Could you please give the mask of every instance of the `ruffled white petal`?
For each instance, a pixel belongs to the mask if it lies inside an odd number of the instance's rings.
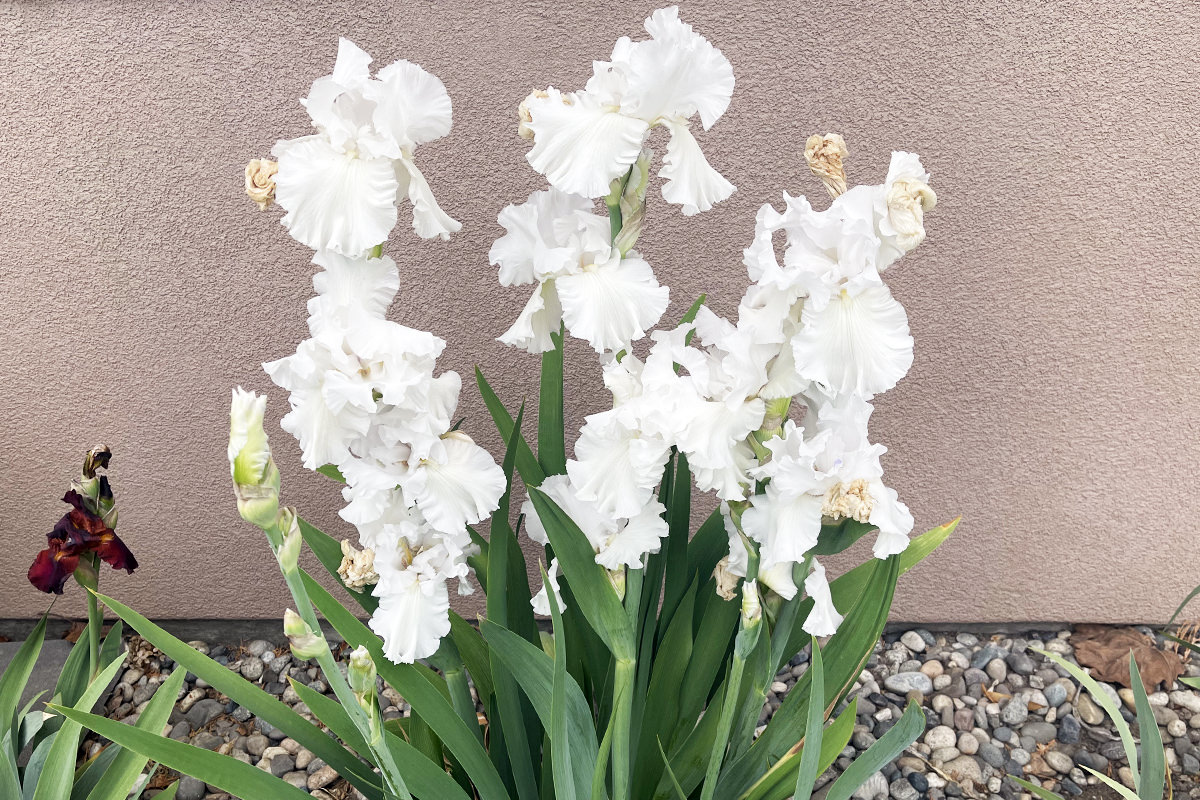
[[[547,280],[534,291],[518,318],[510,328],[497,339],[501,342],[536,354],[555,349],[550,333],[559,333],[562,310],[554,280]]]
[[[834,606],[829,585],[822,565],[814,559],[812,563],[812,570],[804,582],[805,592],[813,599],[814,605],[802,627],[804,631],[811,635],[821,637],[833,635],[842,622],[843,617]]]
[[[881,559],[904,551],[909,543],[909,535],[914,525],[913,516],[905,504],[899,500],[896,491],[886,486],[880,481],[876,480],[869,483],[869,489],[873,502],[873,506],[869,522],[879,529],[873,549],[874,556]]]
[[[324,269],[313,277],[313,284],[318,296],[309,300],[310,327],[316,334],[327,322],[345,327],[361,317],[383,319],[399,288],[399,274],[395,263],[390,257],[370,258],[352,258],[330,251],[318,251],[312,261]]]
[[[714,205],[726,199],[735,191],[735,187],[709,164],[689,128],[686,120],[666,119],[663,123],[672,131],[660,176],[666,181],[661,188],[662,196],[667,202],[682,206],[682,212],[687,216],[710,210]]]
[[[867,397],[890,389],[906,374],[913,361],[913,343],[904,309],[885,286],[873,286],[853,295],[843,291],[820,311],[805,307],[801,317],[802,327],[792,341],[797,371],[801,377],[815,381],[838,393],[854,393]]]
[[[385,159],[364,159],[336,151],[323,137],[310,136],[277,143],[272,152],[278,160],[279,170],[276,176],[276,200],[287,212],[281,222],[295,239],[315,250],[328,249],[354,258],[387,239],[397,220],[395,204],[398,185],[392,163]]]
[[[381,580],[372,593],[379,598],[379,605],[369,621],[370,628],[382,638],[385,657],[396,663],[410,663],[433,655],[437,650],[443,637],[450,631],[448,590],[444,580],[420,576],[414,571],[406,570],[387,576],[381,571]]]
[[[546,574],[548,580],[531,599],[531,605],[535,614],[546,616],[552,615],[547,591],[553,591],[556,604],[560,613],[567,609],[562,597],[559,585],[559,564],[557,558],[552,558]]]
[[[604,514],[616,518],[629,518],[637,515],[651,500],[654,488],[659,483],[671,446],[657,437],[641,438],[636,430],[625,427],[611,411],[589,416],[575,447],[575,459],[568,462],[567,471],[581,498],[595,503]]]
[[[665,116],[687,118],[698,112],[705,130],[714,124],[728,107],[735,83],[732,67],[721,51],[679,19],[677,6],[656,10],[645,22],[645,29],[652,36],[650,40],[633,43],[619,43],[613,54],[614,65],[625,74],[627,85],[622,101],[622,110],[649,121]]]
[[[588,341],[597,352],[618,351],[644,336],[646,330],[657,323],[669,303],[669,289],[658,284],[648,263],[637,257],[620,258],[619,252],[614,251],[607,261],[586,266],[580,272],[559,278],[556,282],[558,296],[562,306],[562,316],[567,328],[573,336]]]
[[[648,126],[645,121],[620,114],[617,110],[602,104],[600,100],[585,91],[564,95],[551,87],[545,98],[533,98],[528,105],[532,120],[528,125],[534,133],[534,146],[526,155],[531,166],[562,191],[589,197],[599,197],[607,194],[612,180],[624,174],[639,156]]]
[[[662,516],[666,509],[661,503],[652,502],[620,526],[618,530],[604,541],[596,556],[596,562],[607,569],[615,570],[625,566],[635,569],[639,569],[645,566],[645,559],[648,554],[659,552],[662,540],[669,535],[669,528]]]
[[[414,477],[411,486],[412,494],[430,525],[438,531],[456,533],[484,518],[498,507],[498,501],[506,486],[504,473],[487,452],[462,433],[454,432],[443,437],[443,454],[439,457],[425,462]]]
[[[397,178],[408,178],[405,188],[413,209],[413,227],[419,236],[426,239],[438,238],[448,240],[451,234],[461,230],[461,223],[455,220],[442,210],[435,199],[426,180],[410,156],[402,153],[397,162]]]
[[[503,286],[523,285],[568,271],[577,265],[580,254],[579,237],[573,236],[582,215],[587,215],[593,207],[593,200],[553,188],[532,193],[526,203],[509,205],[500,212],[498,220],[507,233],[494,242],[489,252],[489,263],[499,266],[499,281]]]
[[[450,132],[452,123],[452,103],[441,80],[417,65],[405,60],[399,60],[380,70],[364,94],[377,103],[372,121],[376,129],[396,142],[399,147],[409,152],[414,146],[444,137]]]
[[[780,564],[793,565],[801,562],[807,552],[816,546],[821,528],[823,496],[810,494],[788,495],[775,491],[768,485],[767,491],[752,498],[753,507],[745,511],[742,519],[743,531],[760,544],[761,567],[768,568]]]

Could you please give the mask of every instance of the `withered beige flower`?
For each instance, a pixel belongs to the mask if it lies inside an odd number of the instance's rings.
[[[729,569],[730,556],[726,556],[717,563],[712,576],[716,579],[716,592],[723,600],[733,600],[737,595],[737,588],[740,577],[732,573]]]
[[[258,206],[260,210],[266,210],[274,200],[276,186],[274,177],[278,170],[278,163],[267,159],[254,159],[249,162],[245,169],[245,184],[246,192],[249,196]]]
[[[887,191],[888,220],[896,232],[898,245],[906,252],[912,250],[924,240],[926,233],[923,222],[924,213],[934,208],[937,202],[936,195],[931,187],[925,182],[915,178],[902,178],[892,182]]]
[[[375,570],[373,564],[375,556],[374,551],[370,549],[356,550],[348,540],[342,540],[341,545],[343,558],[338,568],[338,574],[348,589],[359,590],[379,582],[379,575]]]
[[[848,149],[841,135],[834,133],[824,135],[814,134],[807,140],[804,155],[811,170],[823,183],[833,198],[836,198],[847,190],[847,182],[843,163],[848,157]]]

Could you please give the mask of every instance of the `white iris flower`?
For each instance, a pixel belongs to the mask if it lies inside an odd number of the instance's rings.
[[[593,75],[582,91],[563,93],[553,88],[534,93],[524,102],[535,144],[526,157],[531,165],[561,191],[593,198],[607,195],[612,181],[626,173],[636,160],[651,129],[659,124],[670,131],[670,139],[660,176],[665,179],[661,194],[668,202],[682,206],[685,215],[706,211],[732,194],[735,187],[708,163],[690,129],[690,119],[698,114],[703,128],[707,131],[727,109],[734,86],[734,72],[721,52],[679,18],[676,6],[655,11],[644,23],[651,39],[635,42],[624,36],[616,42],[609,61],[594,61]]]
[[[277,143],[271,153],[278,159],[275,199],[287,212],[282,221],[294,238],[315,250],[329,250],[354,258],[385,241],[397,221],[397,199],[406,194],[413,206],[413,227],[422,238],[447,238],[462,227],[439,207],[413,158],[416,146],[445,136],[451,129],[451,101],[441,81],[415,64],[400,60],[370,75],[371,56],[343,37],[332,75],[316,79],[304,104],[318,133]]]
[[[494,243],[489,254],[491,263],[498,266],[502,286],[538,284],[515,324],[498,340],[536,354],[553,348],[550,334],[559,332],[560,321],[573,336],[588,341],[597,352],[615,352],[625,348],[657,323],[669,302],[668,289],[658,284],[649,264],[633,250],[623,256],[610,242],[609,220],[591,213],[592,200],[552,189],[533,193],[524,204],[507,206],[499,215],[499,222],[508,232]]]

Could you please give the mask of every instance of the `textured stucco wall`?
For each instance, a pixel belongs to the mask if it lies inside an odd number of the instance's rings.
[[[688,2],[682,15],[728,54],[738,79],[730,111],[701,141],[710,160],[739,187],[733,198],[708,214],[687,219],[656,199],[640,246],[672,293],[671,320],[703,289],[720,312],[732,312],[746,282],[740,259],[758,206],[787,191],[824,195],[798,155],[810,132],[840,131],[852,147],[851,179],[880,180],[892,149],[916,149],[932,172],[940,203],[928,220],[929,241],[887,277],[909,314],[918,352],[910,377],[879,401],[872,430],[891,450],[884,467],[924,529],[961,513],[966,519],[956,539],[903,582],[893,617],[929,621],[1162,619],[1199,576],[1195,460],[1200,341],[1196,186],[1200,173],[1195,125],[1200,7],[1192,3],[981,1],[959,11],[947,3]],[[516,316],[526,292],[500,289],[486,260],[498,209],[541,186],[514,131],[515,105],[532,86],[579,86],[619,34],[637,34],[651,3],[491,2],[115,3],[80,1],[0,4],[0,303],[2,416],[0,618],[34,614],[46,601],[24,581],[28,563],[64,507],[57,501],[85,449],[98,440],[112,445],[122,533],[144,565],[134,577],[104,575],[106,588],[157,617],[276,617],[286,607],[285,590],[265,544],[235,513],[224,455],[229,387],[270,388],[270,427],[287,500],[338,531],[334,485],[299,468],[298,447],[276,424],[287,403],[256,365],[289,353],[304,335],[305,301],[311,295],[309,253],[242,195],[242,164],[309,128],[297,98],[332,65],[338,34],[348,35],[384,63],[405,56],[442,77],[454,100],[454,131],[418,154],[438,198],[465,227],[450,243],[418,241],[402,221],[387,252],[400,262],[403,288],[391,316],[450,341],[442,366],[468,376],[478,362],[509,401],[535,393],[535,360],[492,341]],[[605,402],[589,352],[573,342],[569,396],[575,424]],[[469,382],[462,401],[469,431],[495,451],[498,442]],[[56,610],[79,611],[77,589]]]

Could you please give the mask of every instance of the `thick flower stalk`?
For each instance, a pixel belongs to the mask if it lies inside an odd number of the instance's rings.
[[[306,468],[335,469],[345,479],[343,518],[357,527],[361,551],[346,543],[344,571],[347,584],[380,598],[370,627],[382,637],[388,659],[405,663],[433,655],[450,627],[448,582],[455,580],[461,593],[470,592],[468,558],[474,551],[468,528],[494,511],[507,482],[492,458],[463,433],[452,428],[461,382],[456,372],[434,373],[445,342],[429,333],[397,324],[385,316],[401,286],[396,265],[380,247],[395,224],[397,191],[408,191],[419,236],[446,238],[460,227],[439,209],[413,159],[414,147],[445,135],[451,128],[451,103],[440,80],[407,61],[398,61],[370,76],[370,56],[342,38],[333,74],[316,80],[305,103],[318,133],[275,145],[279,170],[273,175],[276,201],[288,212],[282,221],[295,238],[317,250],[312,260],[321,270],[312,278],[316,294],[308,303],[309,336],[294,354],[263,365],[273,382],[288,391],[290,408],[280,425],[300,441]],[[250,485],[237,480],[238,470],[254,472],[265,466],[247,455],[245,465],[232,461],[242,514],[257,524],[269,521],[278,503],[278,477],[273,465]],[[262,399],[253,411],[261,429]]]

